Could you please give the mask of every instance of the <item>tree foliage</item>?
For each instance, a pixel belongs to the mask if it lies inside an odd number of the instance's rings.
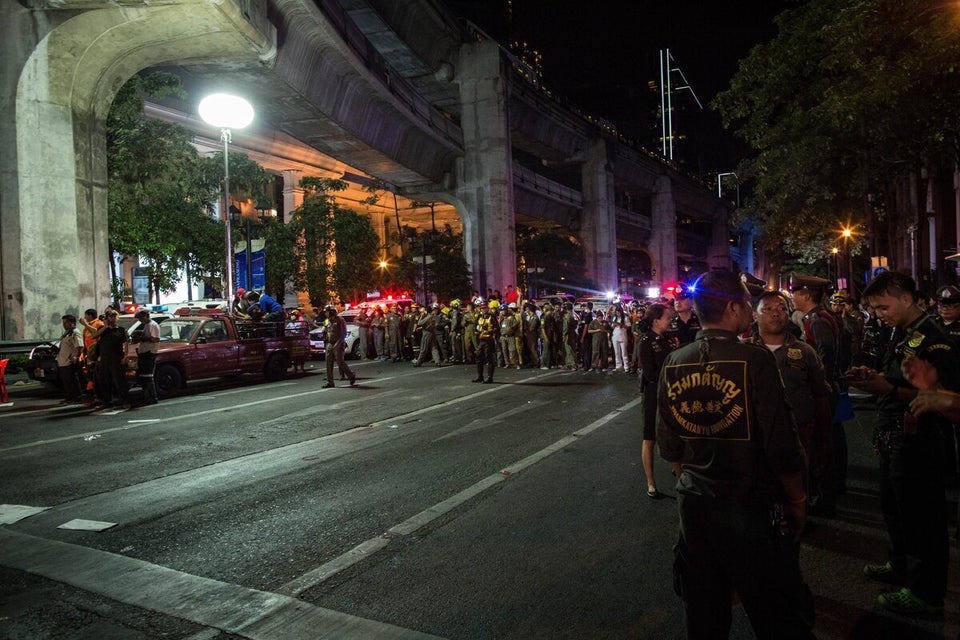
[[[888,0],[810,0],[776,17],[779,33],[773,41],[756,47],[741,62],[728,90],[720,94],[713,103],[729,126],[757,152],[740,164],[737,171],[742,182],[753,181],[753,192],[742,211],[762,222],[766,248],[780,247],[808,259],[823,258],[841,225],[862,222],[867,193],[881,194],[890,178],[954,152],[960,124],[960,103],[955,98],[960,88],[960,22],[952,3]]]
[[[569,236],[548,232],[540,231],[532,227],[518,226],[516,246],[519,264],[523,267],[518,275],[518,285],[525,288],[532,284],[542,293],[562,290],[571,286],[580,287],[586,284],[585,280],[586,264],[582,247]]]
[[[179,78],[169,73],[155,72],[145,76],[134,75],[119,91],[111,107],[107,122],[109,236],[111,248],[123,255],[137,255],[147,269],[153,291],[173,290],[184,266],[192,277],[201,277],[214,285],[222,275],[225,249],[223,223],[211,217],[214,205],[221,198],[224,173],[223,153],[201,159],[192,144],[193,135],[182,126],[144,117],[144,99],[168,96],[185,97]],[[261,195],[267,177],[263,169],[244,154],[230,153],[231,195]]]
[[[336,257],[333,274],[337,295],[341,301],[364,299],[362,295],[373,286],[379,270],[380,241],[377,234],[372,227],[368,218],[346,209],[339,209],[334,213],[333,224]]]

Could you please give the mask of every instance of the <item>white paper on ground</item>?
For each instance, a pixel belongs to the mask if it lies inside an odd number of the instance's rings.
[[[117,523],[105,522],[80,519],[74,519],[58,526],[57,529],[63,529],[87,531],[102,531],[113,527],[117,525]]]
[[[0,504],[0,525],[4,525],[13,524],[21,520],[46,510],[50,507],[36,507],[21,505]]]

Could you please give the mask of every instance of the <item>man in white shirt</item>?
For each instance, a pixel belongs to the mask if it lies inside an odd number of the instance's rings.
[[[160,329],[158,324],[150,318],[149,311],[142,309],[134,315],[141,323],[138,336],[135,340],[138,344],[137,351],[138,375],[143,392],[144,404],[154,404],[158,403],[156,387],[154,380],[154,373],[160,336]]]
[[[77,367],[82,349],[81,335],[76,329],[77,320],[75,316],[69,314],[62,316],[62,323],[64,330],[59,342],[59,349],[56,360],[60,379],[62,383],[64,394],[63,404],[75,404],[80,402],[80,392]]]

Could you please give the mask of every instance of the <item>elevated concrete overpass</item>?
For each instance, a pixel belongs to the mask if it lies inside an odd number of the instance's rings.
[[[254,105],[259,120],[249,135],[265,137],[275,131],[328,157],[331,173],[349,167],[391,183],[406,198],[449,202],[461,219],[477,288],[496,287],[515,281],[514,225],[518,219],[557,224],[582,239],[591,276],[602,289],[617,285],[617,247],[646,251],[660,280],[677,277],[677,249],[713,266],[728,266],[726,208],[705,188],[650,155],[623,144],[610,127],[562,106],[520,73],[524,69],[478,30],[463,26],[434,0],[150,0],[0,0],[0,26],[8,47],[0,71],[0,252],[1,338],[48,336],[62,313],[103,306],[109,297],[104,120],[116,91],[131,75],[149,67],[172,66],[210,91],[242,92]],[[296,206],[300,168],[284,171],[284,205]],[[699,230],[678,229],[677,219],[699,221]],[[188,109],[193,113],[201,95],[194,95]]]

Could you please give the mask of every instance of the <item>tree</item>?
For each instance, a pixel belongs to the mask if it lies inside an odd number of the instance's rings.
[[[142,107],[143,97],[148,91],[154,96],[176,91],[169,79],[134,76],[119,93],[108,120],[108,203],[109,237],[111,249],[123,255],[139,255],[147,267],[152,292],[172,289],[178,278],[179,268],[184,259],[183,248],[189,246],[205,246],[203,239],[209,228],[201,222],[206,202],[206,188],[198,181],[199,159],[191,143],[193,137],[178,125],[134,116],[135,110]]]
[[[578,287],[586,284],[585,274],[586,266],[582,247],[569,236],[549,232],[539,231],[535,228],[517,225],[517,251],[519,265],[523,267],[518,276],[518,285],[526,288],[532,284],[541,292],[552,292],[573,286]]]
[[[192,144],[193,135],[178,125],[146,118],[142,113],[145,97],[159,98],[170,95],[185,97],[179,78],[171,74],[156,72],[145,76],[135,75],[121,88],[111,107],[107,122],[109,235],[111,250],[124,255],[138,255],[147,268],[152,290],[159,300],[160,291],[173,289],[180,276],[180,268],[185,267],[189,275],[209,274],[210,279],[218,279],[223,269],[223,225],[211,217],[213,203],[219,199],[223,174],[223,155],[201,160]],[[264,169],[241,154],[231,154],[232,185],[236,185],[235,193],[259,193],[265,180]]]
[[[379,237],[372,227],[368,218],[346,209],[339,209],[334,212],[333,223],[336,259],[333,272],[336,293],[341,301],[362,299],[365,292],[370,289],[377,277],[380,246]]]
[[[433,265],[427,265],[433,284],[432,290],[439,300],[448,301],[455,298],[467,299],[470,295],[472,288],[471,273],[464,255],[463,234],[454,233],[450,225],[444,225],[443,229],[435,233],[431,233],[428,243],[434,259]]]
[[[886,186],[892,177],[934,162],[946,152],[954,154],[960,123],[960,104],[955,100],[960,84],[960,30],[947,13],[955,10],[950,4],[906,3],[895,0],[811,0],[776,17],[779,33],[772,42],[755,47],[741,62],[729,88],[713,101],[727,125],[753,148],[757,155],[740,163],[736,171],[743,181],[753,181],[753,195],[746,200],[743,213],[763,222],[763,241],[767,248],[781,247],[810,261],[823,258],[842,224],[869,222],[865,217],[868,194],[877,194],[880,208]]]

